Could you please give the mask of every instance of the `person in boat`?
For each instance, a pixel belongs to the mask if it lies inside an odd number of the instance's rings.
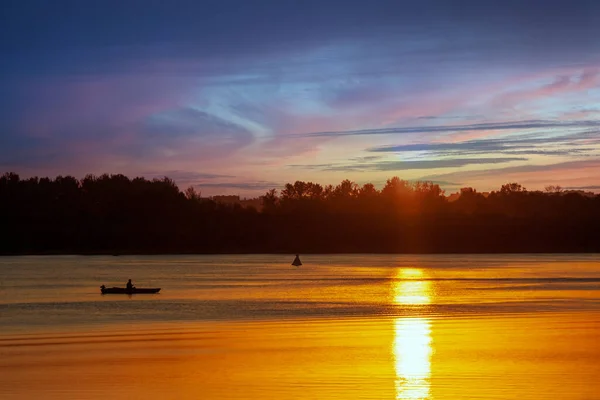
[[[126,285],[126,289],[129,290],[133,290],[135,288],[132,283],[132,281],[133,280],[129,279]]]
[[[302,264],[302,263],[299,258],[299,256],[297,253],[294,260],[292,263],[292,265],[297,266],[301,266]]]

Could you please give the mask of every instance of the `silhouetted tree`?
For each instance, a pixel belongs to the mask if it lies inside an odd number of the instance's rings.
[[[526,189],[521,185],[517,183],[510,183],[502,185],[500,192],[502,194],[506,194],[521,193],[526,192]]]
[[[275,189],[270,189],[270,190],[266,192],[266,194],[261,197],[262,204],[264,212],[274,212],[279,204],[279,199],[277,195],[277,190]]]
[[[196,201],[200,200],[201,194],[197,192],[195,188],[193,186],[189,186],[185,191],[185,196],[188,200],[192,200]]]
[[[223,204],[204,198],[191,186],[182,193],[168,177],[150,180],[140,177],[131,179],[121,174],[88,175],[79,180],[69,176],[59,176],[54,179],[33,177],[25,179],[14,173],[0,175],[0,254],[56,253],[116,253],[327,252],[599,252],[600,246],[596,232],[600,222],[600,196],[548,187],[545,191],[528,191],[517,183],[508,183],[486,197],[472,188],[462,188],[457,200],[449,202],[439,185],[429,182],[409,182],[396,177],[389,179],[381,191],[371,184],[358,185],[347,179],[334,186],[300,181],[285,185],[279,196],[275,188],[261,196],[262,212],[236,204]]]
[[[562,193],[563,191],[562,187],[558,185],[547,185],[549,186],[545,186],[545,192],[550,193],[556,194],[558,193]]]

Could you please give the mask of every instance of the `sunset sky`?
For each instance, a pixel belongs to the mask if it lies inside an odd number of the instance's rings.
[[[334,185],[344,178],[380,186],[390,177],[433,180],[449,192],[468,185],[486,191],[515,180],[530,189],[540,189],[549,184],[600,191],[600,1],[513,0],[495,1],[262,0],[174,1],[138,0],[102,1],[55,1],[3,0],[0,19],[0,172],[14,171],[25,177],[114,173],[149,177],[171,176],[182,188],[196,185],[204,195],[222,194],[258,195],[296,179]]]

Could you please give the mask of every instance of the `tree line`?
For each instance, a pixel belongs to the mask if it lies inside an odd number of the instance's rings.
[[[168,177],[160,179],[130,178],[120,174],[95,176],[90,174],[81,180],[69,177],[21,179],[16,173],[7,173],[0,177],[0,254],[115,254],[208,253],[409,253],[558,252],[600,252],[600,195],[565,191],[553,185],[544,191],[529,191],[517,183],[509,183],[490,193],[480,193],[472,188],[462,188],[459,196],[446,196],[440,186],[431,182],[411,182],[392,177],[380,190],[370,183],[361,186],[347,179],[335,186],[300,181],[286,184],[280,192],[273,189],[261,196],[262,209],[243,207],[238,204],[224,204],[202,197],[191,187],[183,191]]]

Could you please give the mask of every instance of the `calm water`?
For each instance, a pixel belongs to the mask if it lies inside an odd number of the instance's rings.
[[[599,255],[471,256],[303,256],[300,269],[288,265],[294,257],[254,255],[250,256],[0,257],[0,398],[87,399],[97,398],[228,399],[600,399],[600,259]],[[123,286],[130,277],[138,287],[162,287],[160,295],[100,295],[99,285]]]

